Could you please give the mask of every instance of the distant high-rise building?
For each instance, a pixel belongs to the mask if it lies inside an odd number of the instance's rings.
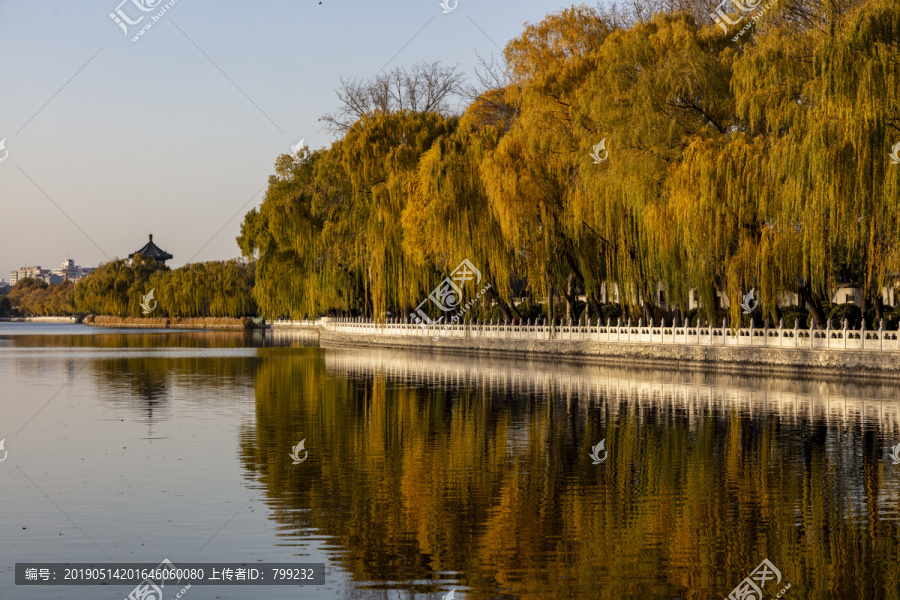
[[[51,274],[50,270],[43,269],[39,266],[31,266],[27,267],[23,267],[17,270],[11,271],[10,278],[10,285],[15,286],[19,280],[26,279],[26,278],[39,279],[49,283],[49,281]]]
[[[95,271],[95,268],[84,268],[74,264],[74,259],[68,259],[61,264],[61,266],[53,270],[53,274],[63,278],[63,280],[77,281]]]

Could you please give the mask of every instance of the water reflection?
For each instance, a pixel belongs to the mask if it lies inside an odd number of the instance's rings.
[[[24,471],[49,472],[39,480],[77,521],[109,521],[106,546],[131,551],[137,539],[156,557],[177,548],[198,548],[227,522],[209,552],[247,553],[255,559],[303,557],[324,541],[330,556],[353,588],[339,597],[438,597],[453,587],[465,598],[723,598],[766,557],[792,585],[788,598],[900,598],[900,485],[900,469],[888,458],[888,448],[900,442],[900,389],[881,383],[799,380],[600,366],[417,351],[316,347],[316,335],[285,332],[132,332],[1,339],[0,370],[15,390],[2,407],[18,425],[37,415],[18,442]],[[82,540],[52,532],[53,546],[16,524],[4,530],[22,536],[19,549],[33,555]],[[25,514],[39,494],[20,498],[10,514]],[[606,461],[593,465],[590,449],[605,439]],[[138,444],[129,435],[167,436],[166,444]],[[293,466],[290,451],[303,439],[309,455]],[[78,453],[57,458],[57,447],[74,439]],[[280,598],[286,590],[259,589],[257,598]],[[191,591],[201,599],[222,594],[217,587]],[[255,502],[261,501],[274,528],[266,527]],[[236,508],[261,490],[245,511]],[[177,484],[154,489],[172,476]]]
[[[900,439],[898,390],[882,384],[823,383],[691,373],[642,371],[409,352],[329,348],[321,350],[267,350],[256,375],[257,418],[254,448],[245,448],[244,467],[258,476],[276,502],[272,515],[287,537],[318,530],[331,538],[337,559],[361,588],[395,588],[425,592],[456,586],[473,598],[515,597],[526,598],[724,597],[766,557],[782,571],[795,597],[898,597],[898,472],[886,458],[886,448]],[[301,465],[291,467],[290,448],[304,438],[311,457]],[[593,466],[589,449],[604,438],[609,460]]]

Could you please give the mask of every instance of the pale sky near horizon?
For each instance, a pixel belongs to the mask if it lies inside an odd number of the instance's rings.
[[[134,43],[130,38],[171,0],[163,1],[151,12],[141,12],[135,4],[156,6],[157,0],[43,0],[0,0],[0,140],[6,139],[0,165],[0,278],[8,282],[11,269],[36,265],[52,270],[68,257],[85,267],[124,257],[144,245],[150,232],[159,246],[175,256],[168,264],[174,269],[188,262],[229,259],[241,255],[235,241],[244,213],[260,204],[276,158],[302,138],[314,149],[334,141],[317,118],[337,108],[335,93],[340,77],[370,78],[382,68],[409,67],[420,60],[455,65],[473,82],[477,57],[498,56],[508,40],[521,34],[525,25],[572,4],[559,0],[526,0],[491,3],[459,0],[454,11],[444,14],[438,0],[397,0],[390,3],[304,0],[240,3],[230,0],[178,0]],[[133,21],[146,15],[127,35],[109,16],[118,8]]]

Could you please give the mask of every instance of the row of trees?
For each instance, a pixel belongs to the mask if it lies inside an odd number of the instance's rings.
[[[0,317],[12,316],[17,314],[38,316],[74,314],[75,310],[71,302],[71,295],[74,284],[69,281],[54,285],[49,285],[41,280],[27,278],[20,281],[4,296],[0,296]]]
[[[73,287],[72,302],[78,312],[127,317],[143,316],[142,300],[150,291],[154,290],[153,301],[147,305],[154,307],[152,315],[156,317],[237,317],[257,314],[252,295],[254,280],[254,265],[235,260],[188,264],[176,270],[171,270],[152,259],[137,255],[130,261],[118,259],[102,265],[86,279]]]
[[[485,61],[479,87],[460,116],[449,111],[447,97],[467,91],[456,71],[431,64],[394,72],[369,82],[344,82],[341,111],[326,117],[340,136],[331,146],[298,157],[280,156],[262,206],[246,215],[238,242],[245,257],[259,257],[254,297],[266,316],[348,311],[379,317],[388,311],[408,314],[465,257],[477,266],[492,287],[487,295],[508,316],[518,316],[512,297],[523,293],[553,306],[556,294],[574,318],[576,294],[582,290],[598,316],[603,282],[617,282],[624,311],[654,315],[657,281],[666,285],[668,304],[686,312],[691,288],[713,317],[718,295],[728,296],[733,323],[739,319],[741,295],[756,287],[764,314],[777,316],[777,305],[790,293],[823,325],[830,292],[837,282],[852,282],[864,291],[865,303],[881,317],[881,290],[900,269],[900,169],[887,156],[900,137],[900,8],[894,0],[785,0],[770,8],[737,44],[731,38],[749,19],[734,25],[726,36],[697,5],[685,0],[679,12],[607,14],[580,5],[549,15],[506,45],[502,66]],[[597,164],[589,153],[603,139],[606,145]]]
[[[69,281],[56,285],[48,285],[41,280],[25,279],[17,283],[7,296],[0,299],[0,314],[41,315],[60,315],[84,313],[125,317],[139,317],[143,315],[142,300],[153,290],[153,297],[148,303],[154,317],[238,317],[256,315],[256,307],[252,294],[255,266],[238,260],[193,263],[173,271],[151,259],[138,255],[132,260],[117,259],[102,265],[92,274],[76,284]]]

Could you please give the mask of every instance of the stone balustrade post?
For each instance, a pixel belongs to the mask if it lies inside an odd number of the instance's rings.
[[[847,342],[849,327],[848,319],[846,317],[843,321],[843,328],[844,346],[845,350],[847,347]]]

